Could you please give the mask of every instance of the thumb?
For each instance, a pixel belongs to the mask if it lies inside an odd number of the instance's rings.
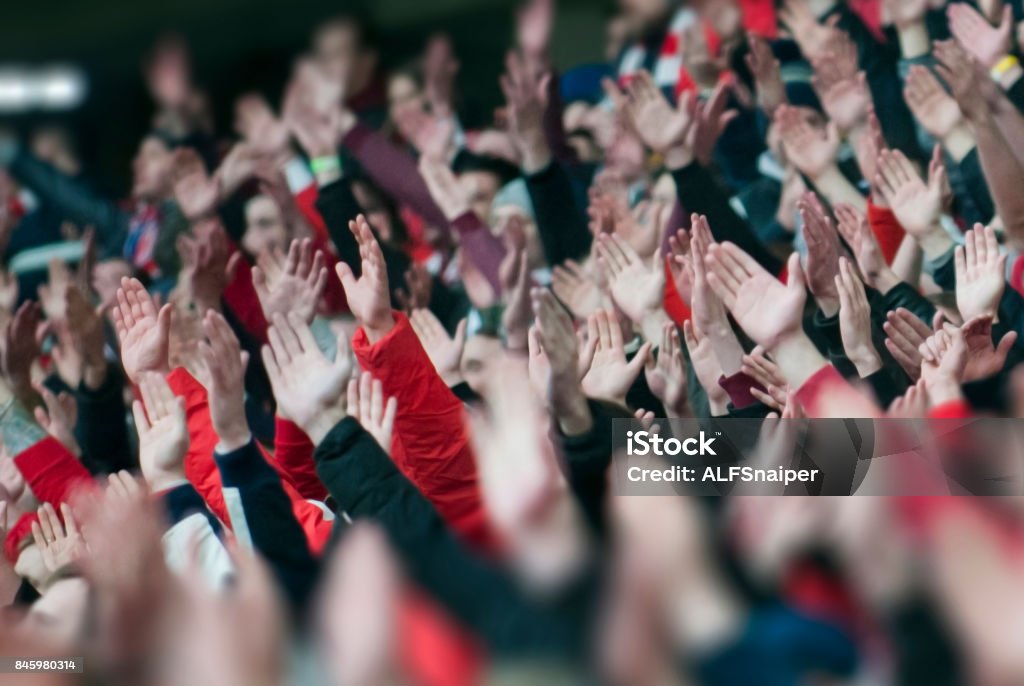
[[[997,346],[996,353],[997,357],[1002,360],[1005,360],[1016,341],[1018,334],[1014,330],[1004,335]]]
[[[627,367],[633,377],[637,376],[646,364],[648,359],[651,357],[652,345],[650,342],[646,342],[639,350],[635,357],[628,363]]]
[[[336,265],[335,270],[338,277],[347,295],[349,295],[351,290],[356,286],[356,280],[354,275],[348,264],[340,260]]]

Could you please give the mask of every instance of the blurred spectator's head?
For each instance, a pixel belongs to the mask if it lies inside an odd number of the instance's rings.
[[[354,15],[349,14],[333,18],[320,25],[313,36],[313,49],[315,57],[321,67],[333,78],[346,82],[345,92],[350,95],[361,92],[370,83],[377,69],[379,56],[377,48],[366,21]]]
[[[133,162],[133,177],[132,196],[137,199],[156,201],[160,200],[167,196],[171,189],[171,175],[173,152],[169,143],[163,138],[154,134],[143,137]]]
[[[394,71],[388,78],[387,93],[389,112],[389,118],[393,121],[399,120],[402,111],[415,110],[421,111],[425,109],[425,102],[422,84],[422,76],[415,67],[408,67]]]
[[[58,125],[46,125],[35,128],[30,137],[30,146],[33,153],[39,158],[50,163],[59,170],[70,175],[77,175],[81,170],[77,147],[73,134],[66,127]]]
[[[632,26],[648,26],[666,18],[675,4],[676,0],[619,0],[619,4]]]
[[[245,210],[246,227],[242,239],[242,248],[251,255],[257,255],[266,250],[271,251],[276,248],[287,252],[290,237],[288,228],[283,215],[277,203],[269,195],[261,194],[253,197],[246,203]]]

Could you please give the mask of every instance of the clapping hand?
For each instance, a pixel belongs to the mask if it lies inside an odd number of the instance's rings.
[[[315,317],[318,304],[326,285],[327,273],[322,252],[318,250],[314,254],[312,240],[307,238],[300,240],[293,240],[286,256],[278,249],[262,251],[257,258],[257,265],[252,268],[253,283],[265,316],[269,322],[275,313],[284,314],[294,311],[309,325]]]
[[[349,380],[347,391],[347,410],[351,416],[359,422],[367,432],[371,434],[384,451],[390,455],[394,424],[397,408],[396,397],[384,398],[382,384],[379,379],[374,379],[369,372],[363,372]]]
[[[241,351],[239,341],[222,315],[212,310],[207,312],[202,324],[207,340],[200,342],[200,351],[209,375],[208,395],[211,420],[220,441],[217,449],[223,452],[230,452],[244,446],[252,439],[245,413],[244,398],[245,394],[244,375],[249,356],[247,352]]]
[[[439,376],[450,388],[463,380],[460,369],[461,360],[466,341],[466,319],[462,319],[458,324],[454,336],[450,336],[436,316],[428,309],[416,309],[410,315],[410,324]]]
[[[644,343],[632,360],[627,361],[621,328],[614,313],[600,311],[588,318],[588,339],[597,341],[591,366],[582,380],[582,388],[588,397],[617,403],[626,406],[626,393],[643,369],[652,348],[651,342]]]
[[[963,246],[958,246],[955,250],[956,296],[957,307],[965,321],[981,316],[995,317],[1006,285],[1006,273],[1007,255],[1000,251],[994,228],[976,224],[974,228],[966,232]]]
[[[114,324],[121,346],[121,360],[129,379],[137,383],[142,373],[149,371],[164,373],[169,371],[168,355],[171,313],[172,306],[166,303],[158,310],[153,299],[137,279],[123,278],[117,294],[117,303],[113,309]]]
[[[140,466],[143,476],[153,492],[164,490],[185,479],[183,460],[189,445],[189,437],[183,398],[175,397],[163,376],[154,372],[146,372],[141,374],[136,382],[142,399],[134,401],[132,406],[136,429],[139,435]]]
[[[357,279],[351,269],[345,262],[339,262],[336,266],[337,275],[345,291],[349,308],[359,321],[372,344],[388,333],[393,327],[395,322],[391,308],[387,272],[382,251],[365,217],[361,214],[354,220],[349,222],[349,227],[358,242],[361,261],[361,274]]]

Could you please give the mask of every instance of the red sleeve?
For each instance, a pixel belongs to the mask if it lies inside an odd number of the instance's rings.
[[[795,398],[810,418],[871,418],[881,416],[881,411],[875,404],[859,393],[846,381],[832,365],[826,364],[805,381],[795,392]]]
[[[55,438],[48,436],[12,458],[14,463],[32,492],[40,502],[49,503],[59,510],[60,503],[68,501],[73,491],[80,486],[92,483],[90,474],[67,448]]]
[[[313,457],[315,447],[306,434],[291,421],[277,417],[275,423],[274,458],[276,465],[283,471],[302,497],[315,500],[326,500],[328,493],[326,488],[318,478]]]
[[[767,39],[773,39],[777,36],[778,28],[774,4],[774,0],[740,0],[739,4],[741,9],[744,28],[748,33],[752,33]]]
[[[928,412],[928,419],[964,419],[973,417],[974,415],[969,405],[962,399],[958,399],[941,404],[934,407]]]
[[[223,296],[224,301],[238,319],[248,333],[260,341],[265,343],[267,339],[267,324],[252,281],[251,267],[248,261],[243,257],[239,262],[232,280],[225,289]]]
[[[218,440],[210,416],[206,389],[183,368],[177,368],[168,375],[167,380],[173,392],[185,399],[186,413],[190,442],[184,461],[185,476],[203,498],[212,513],[229,527],[230,521],[224,499],[220,475],[213,457]],[[333,518],[324,507],[303,499],[278,464],[262,451],[265,458],[282,477],[282,485],[292,504],[293,512],[306,534],[311,549],[316,555],[322,551],[330,538]]]
[[[314,182],[293,195],[296,206],[306,220],[314,230],[317,236],[322,239],[327,240],[329,236],[326,224],[315,206],[316,201],[318,197],[318,187]]]
[[[903,240],[905,233],[891,209],[879,207],[869,202],[867,215],[871,229],[879,245],[882,254],[887,264],[891,264]]]
[[[689,320],[692,314],[690,309],[679,293],[675,285],[673,276],[666,260],[665,265],[666,277],[664,299],[663,305],[666,312],[670,319],[678,326],[682,327],[685,321]]]
[[[395,311],[396,326],[383,338],[371,346],[361,326],[353,337],[352,346],[360,366],[382,382],[384,394],[396,397],[397,407],[391,456],[398,468],[417,487],[455,531],[472,543],[494,550],[496,539],[488,523],[477,479],[477,471],[465,424],[463,405],[440,378],[420,344],[405,315]]]

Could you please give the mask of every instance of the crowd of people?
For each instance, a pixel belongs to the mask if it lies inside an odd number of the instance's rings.
[[[277,103],[258,93],[205,93],[181,37],[159,41],[143,72],[156,112],[132,162],[130,198],[103,198],[68,129],[50,126],[0,135],[0,522],[2,529],[0,655],[79,660],[84,672],[13,677],[10,683],[170,685],[600,683],[794,686],[798,684],[1024,684],[1024,492],[1024,446],[1011,439],[975,459],[999,463],[1003,498],[983,498],[965,481],[915,497],[913,457],[873,462],[866,478],[889,497],[824,496],[799,485],[764,496],[623,495],[608,476],[622,455],[613,429],[626,419],[655,432],[682,418],[704,427],[738,418],[761,425],[749,455],[780,455],[792,448],[794,422],[850,418],[949,421],[1024,416],[1024,70],[1019,59],[1024,15],[1018,2],[911,0],[620,0],[603,36],[576,36],[604,50],[606,63],[555,67],[550,58],[555,0],[527,0],[513,16],[514,38],[498,80],[505,103],[489,122],[466,124],[457,50],[444,34],[430,36],[415,62],[393,65],[363,18],[346,14],[316,27]],[[211,102],[237,95],[233,123],[213,121]]]

